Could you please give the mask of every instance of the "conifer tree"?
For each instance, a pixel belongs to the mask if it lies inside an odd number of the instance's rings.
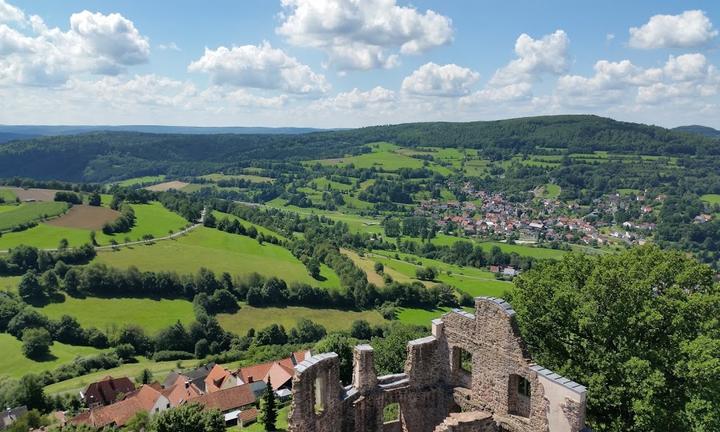
[[[267,388],[261,402],[261,422],[264,426],[264,431],[276,431],[277,409],[275,395],[272,388],[270,377],[268,377]]]

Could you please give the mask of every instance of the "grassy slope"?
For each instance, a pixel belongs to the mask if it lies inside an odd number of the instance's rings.
[[[255,240],[245,236],[224,233],[214,229],[201,227],[178,240],[161,242],[148,246],[138,246],[113,252],[100,252],[96,260],[113,266],[126,268],[133,265],[142,270],[160,271],[164,270],[182,273],[193,273],[203,266],[218,273],[228,272],[234,275],[247,274],[255,272],[268,276],[280,276],[288,282],[296,281],[329,288],[338,288],[340,285],[338,276],[326,266],[322,266],[320,274],[328,279],[321,282],[313,279],[309,276],[305,266],[283,247],[266,243],[261,245]]]
[[[246,220],[238,217],[234,215],[215,210],[212,212],[218,221],[219,220],[224,218],[228,218],[230,220],[238,220],[244,226],[247,228],[251,226],[254,226],[258,232],[267,235],[273,236],[281,240],[287,240],[287,238],[281,234],[277,232],[264,227],[253,223]]]
[[[11,190],[6,188],[0,188],[0,198],[2,198],[6,203],[15,201],[17,197],[15,193]]]
[[[145,329],[148,334],[153,334],[163,328],[170,326],[179,320],[184,324],[188,324],[194,320],[192,303],[186,300],[153,299],[145,298],[92,298],[78,299],[67,296],[63,303],[53,303],[38,309],[39,311],[53,319],[57,319],[64,314],[76,317],[83,327],[95,327],[104,331],[130,323],[139,325]]]
[[[287,431],[288,427],[288,419],[290,407],[289,403],[278,410],[277,414],[276,431],[279,432],[283,432]],[[248,432],[264,432],[265,430],[263,425],[258,420],[256,422],[244,428],[234,427],[226,429],[229,431],[236,431],[240,430]]]
[[[157,183],[161,182],[165,180],[165,175],[160,175],[156,176],[151,176],[137,177],[124,180],[119,182],[118,185],[124,187],[128,187],[136,185],[152,183]]]
[[[50,395],[59,393],[76,392],[84,389],[89,384],[109,375],[115,377],[120,377],[127,376],[133,378],[139,375],[143,369],[149,369],[153,374],[155,379],[161,382],[168,373],[176,368],[176,361],[154,362],[141,357],[138,363],[125,364],[116,368],[94,372],[89,374],[56,383],[45,387],[45,392]],[[181,362],[181,368],[193,367],[198,361],[192,360]]]
[[[720,204],[720,194],[708,194],[700,196],[701,200],[702,200],[711,204]]]
[[[68,208],[68,204],[63,202],[35,202],[33,203],[25,203],[15,206],[11,209],[7,206],[3,206],[5,211],[0,212],[0,230],[6,230],[21,224],[40,220],[59,215],[65,212]]]
[[[0,277],[0,290],[4,291],[17,292],[17,286],[22,276],[8,276],[6,277]]]
[[[296,325],[298,319],[306,318],[323,325],[328,330],[334,330],[349,329],[353,320],[364,319],[373,324],[379,324],[385,321],[376,310],[360,311],[350,311],[330,309],[318,309],[303,307],[295,307],[277,308],[273,307],[265,308],[259,308],[243,305],[239,311],[233,314],[219,314],[218,319],[223,328],[237,334],[244,335],[249,328],[261,329],[274,323],[281,324],[288,330]]]
[[[47,370],[51,370],[62,364],[72,361],[76,356],[80,356],[94,354],[101,352],[101,350],[89,347],[74,346],[63,344],[56,342],[51,346],[51,353],[53,358],[46,361],[39,362],[24,357],[21,350],[22,343],[12,336],[4,333],[0,335],[0,350],[4,353],[0,358],[0,375],[11,376],[16,378],[29,373],[37,373]]]
[[[96,232],[96,241],[101,245],[108,245],[112,239],[122,244],[127,236],[131,241],[140,240],[144,235],[149,234],[155,237],[160,237],[168,235],[169,230],[178,231],[184,228],[188,222],[180,216],[164,208],[160,203],[155,202],[150,204],[136,204],[132,205],[136,215],[136,224],[128,233],[120,233],[110,236],[104,234],[100,231]],[[67,239],[71,246],[78,246],[90,242],[90,230],[52,226],[44,224],[40,224],[35,227],[21,232],[4,234],[0,239],[0,249],[6,249],[14,247],[20,244],[24,244],[41,248],[56,248],[61,239]]]

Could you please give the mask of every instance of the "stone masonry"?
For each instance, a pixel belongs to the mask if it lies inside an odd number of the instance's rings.
[[[293,397],[288,428],[293,432],[577,432],[585,430],[586,388],[531,362],[519,335],[514,312],[507,302],[493,297],[478,297],[475,304],[475,314],[455,310],[432,322],[432,335],[408,343],[404,373],[377,377],[374,366],[373,349],[368,344],[355,347],[352,384],[343,388],[339,378],[339,358],[334,352],[314,356],[296,365],[293,381]],[[384,423],[383,410],[389,404],[399,404],[399,420]]]

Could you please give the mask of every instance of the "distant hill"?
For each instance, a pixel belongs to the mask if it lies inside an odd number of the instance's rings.
[[[321,131],[323,129],[283,127],[276,128],[268,127],[202,127],[147,125],[97,126],[82,125],[74,126],[30,125],[0,125],[0,141],[4,134],[15,134],[21,137],[71,135],[93,132],[105,131],[126,132],[138,132],[164,134],[298,134]]]
[[[676,131],[691,133],[713,138],[720,138],[720,130],[715,129],[710,127],[698,125],[690,125],[686,126],[682,126],[674,128],[673,130]]]
[[[178,176],[203,174],[228,168],[249,166],[258,161],[275,162],[329,158],[366,152],[365,143],[386,141],[409,147],[422,146],[476,148],[485,159],[505,159],[516,154],[529,154],[539,152],[580,153],[603,151],[616,153],[671,156],[720,155],[720,142],[706,137],[673,131],[659,127],[617,121],[602,117],[582,115],[567,115],[524,118],[495,121],[459,123],[442,122],[405,124],[297,134],[173,134],[118,131],[87,132],[83,134],[43,137],[0,144],[0,177],[18,176],[75,181],[106,181],[146,175],[164,174]]]
[[[14,140],[29,139],[33,138],[40,135],[32,134],[24,134],[9,132],[4,132],[0,130],[0,144]]]

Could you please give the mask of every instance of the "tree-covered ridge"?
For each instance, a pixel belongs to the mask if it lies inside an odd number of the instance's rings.
[[[109,181],[135,176],[162,174],[177,176],[204,174],[230,167],[248,166],[259,161],[290,161],[341,157],[368,151],[363,145],[371,142],[386,141],[408,147],[446,147],[479,149],[482,155],[490,159],[505,159],[515,154],[542,153],[590,153],[594,151],[651,155],[707,156],[720,154],[720,144],[713,139],[652,126],[622,122],[600,117],[584,116],[548,116],[495,121],[460,123],[433,122],[371,127],[351,130],[321,132],[297,135],[219,134],[206,135],[158,134],[131,132],[97,132],[78,135],[45,137],[0,144],[0,170],[4,177],[23,176],[41,179],[56,179],[76,181]]]

